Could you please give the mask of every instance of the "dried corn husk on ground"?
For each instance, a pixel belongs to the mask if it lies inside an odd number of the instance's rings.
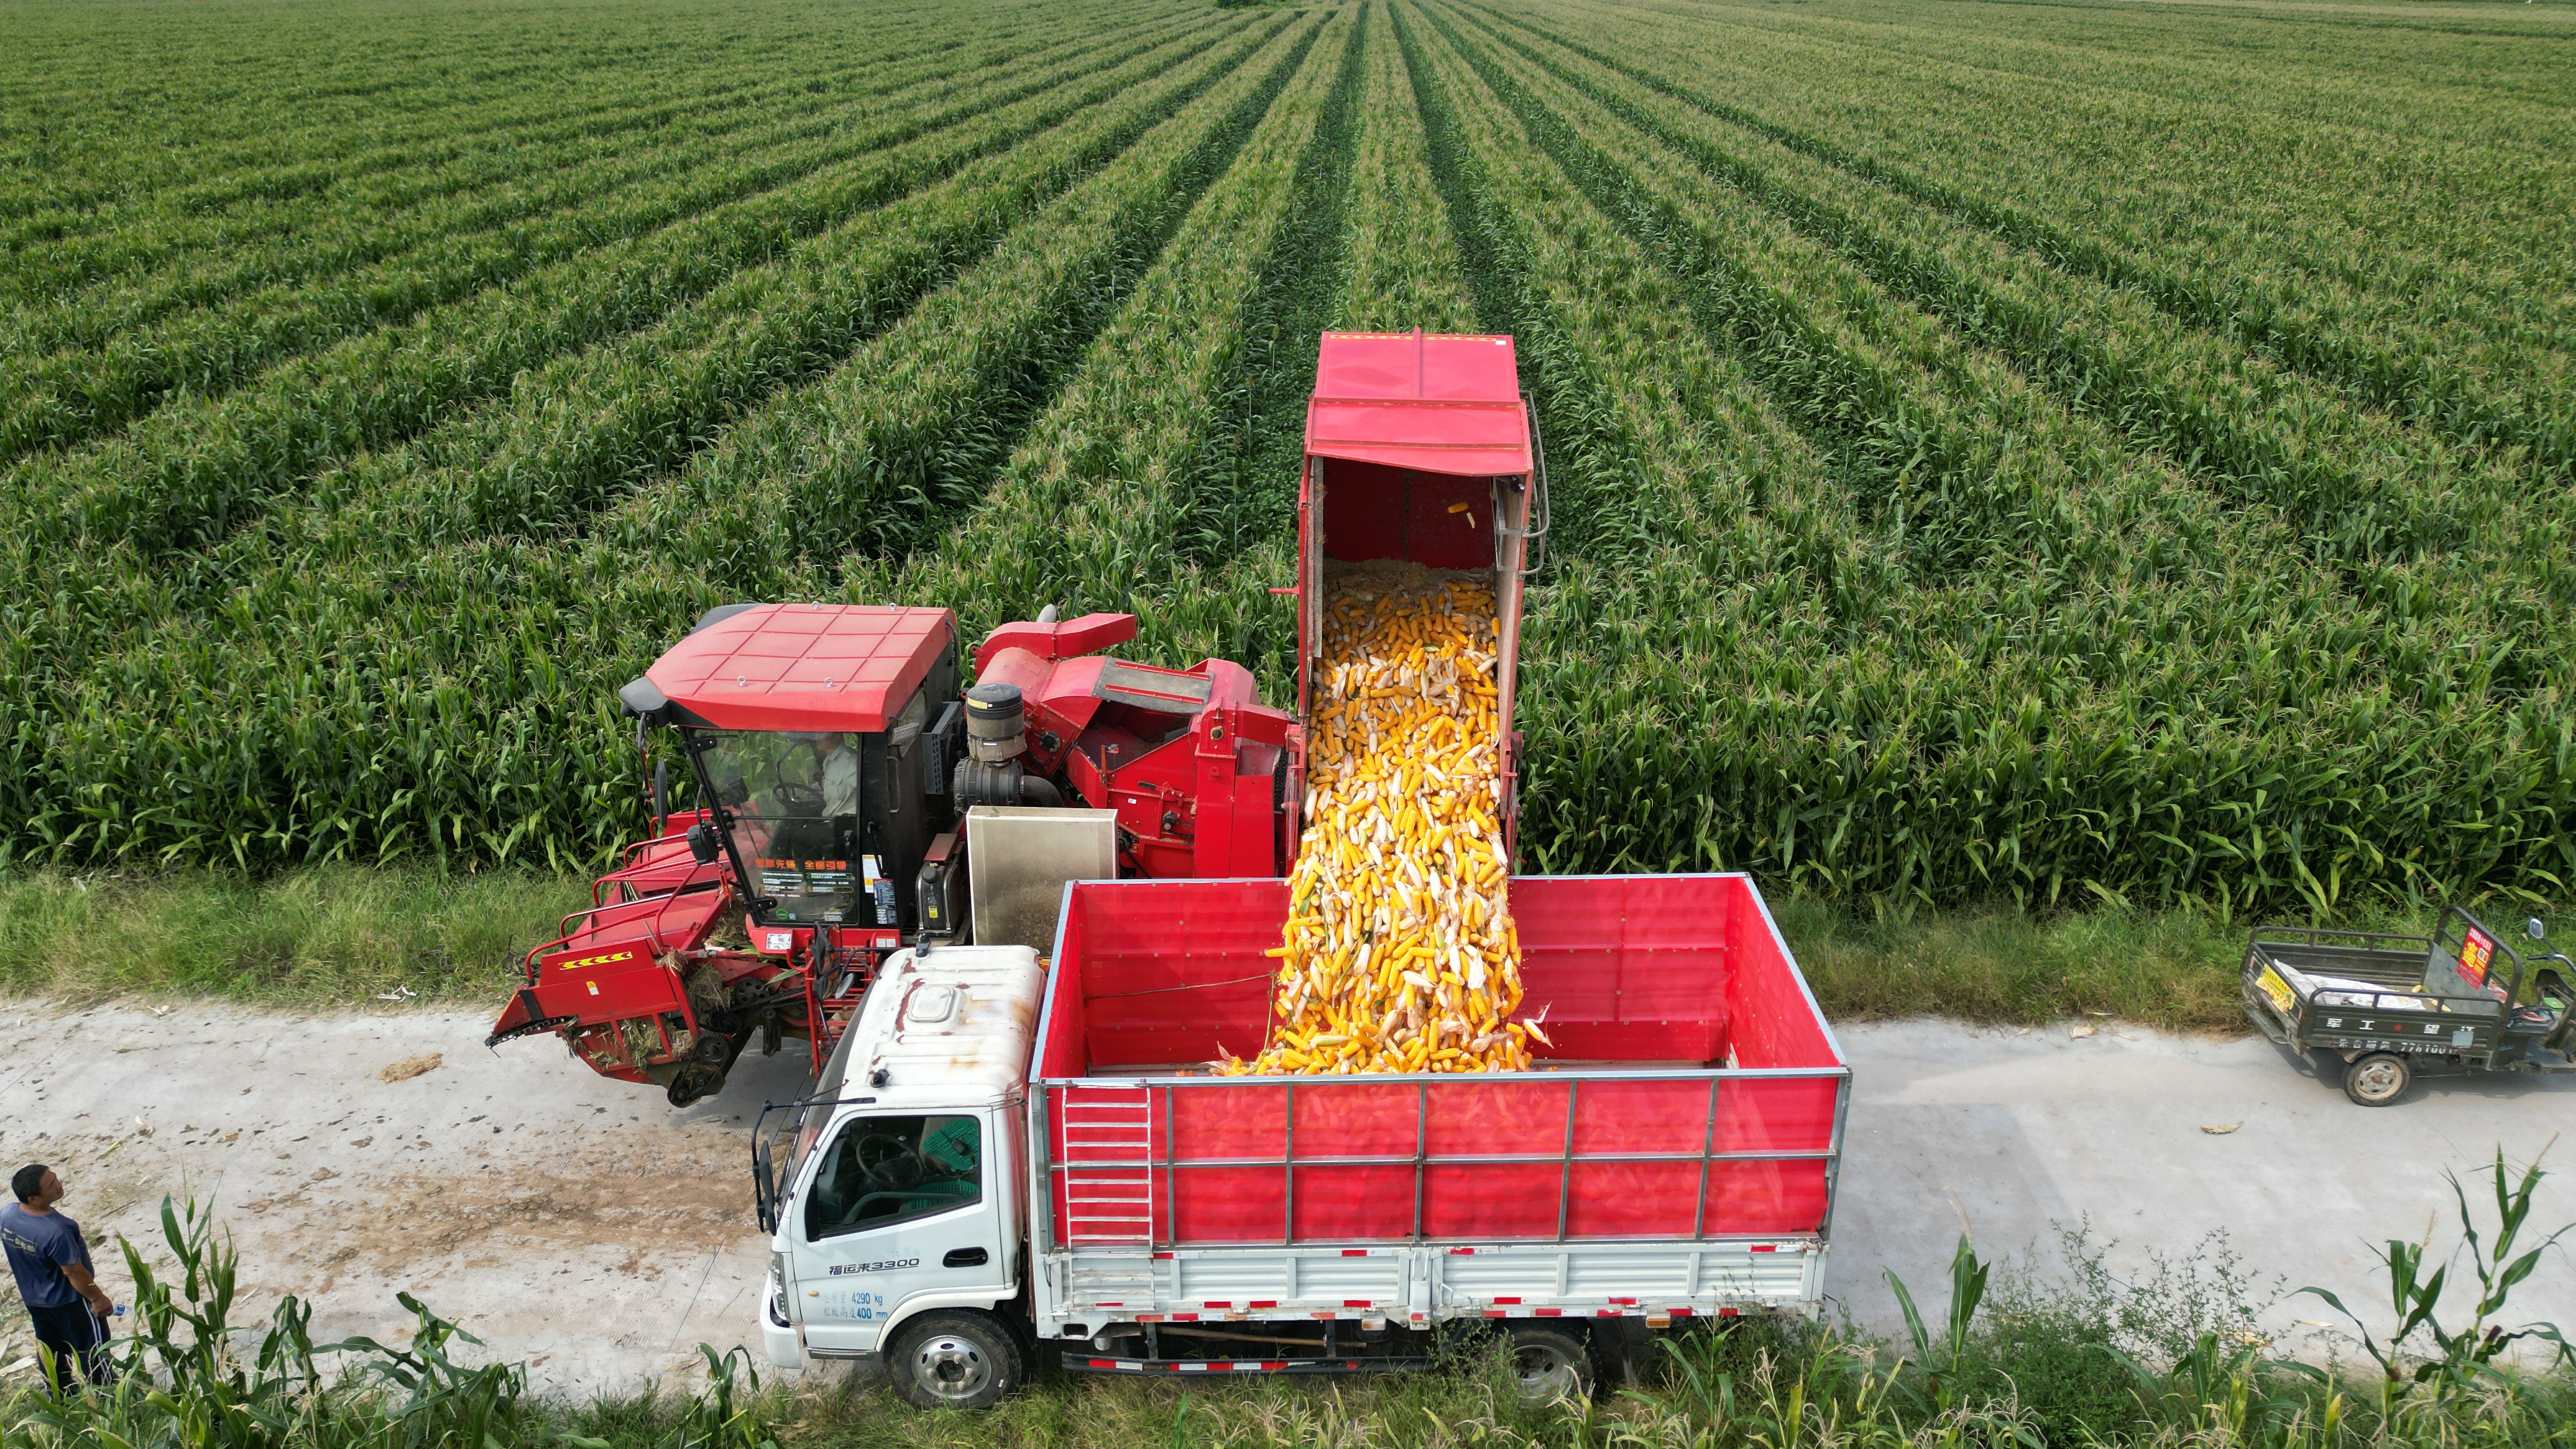
[[[1495,599],[1490,581],[1408,565],[1372,564],[1334,570],[1328,585],[1322,672],[1311,718],[1303,837],[1284,934],[1270,1042],[1254,1060],[1221,1063],[1230,1073],[1335,1073],[1520,1070],[1529,1066],[1527,1040],[1538,1028],[1509,1019],[1522,1001],[1517,935],[1507,908],[1507,864],[1498,812],[1500,757]]]

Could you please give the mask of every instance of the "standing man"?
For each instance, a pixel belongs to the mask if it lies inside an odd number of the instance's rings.
[[[103,1350],[109,1337],[107,1322],[113,1312],[111,1301],[95,1280],[88,1248],[77,1223],[52,1206],[66,1193],[60,1177],[45,1164],[29,1164],[12,1175],[15,1203],[0,1207],[0,1238],[18,1287],[33,1320],[37,1338],[53,1355],[53,1387],[60,1395],[76,1374],[91,1384],[105,1385],[108,1367]]]

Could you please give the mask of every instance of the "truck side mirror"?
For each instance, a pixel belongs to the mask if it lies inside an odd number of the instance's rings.
[[[2525,925],[2525,933],[2531,940],[2536,941],[2542,940],[2545,935],[2545,929],[2543,921],[2538,917],[2534,916],[2527,919]]]
[[[689,827],[686,837],[694,860],[700,864],[713,864],[719,857],[719,844],[713,830],[707,822],[702,821]]]

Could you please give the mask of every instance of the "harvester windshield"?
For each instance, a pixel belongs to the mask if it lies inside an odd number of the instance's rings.
[[[719,807],[737,859],[754,874],[750,892],[771,902],[760,914],[769,922],[805,924],[874,918],[858,914],[858,896],[879,875],[861,855],[859,838],[861,770],[857,736],[838,732],[790,731],[692,732],[706,791]]]

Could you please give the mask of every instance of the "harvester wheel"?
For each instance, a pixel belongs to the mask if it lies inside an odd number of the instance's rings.
[[[720,1073],[730,1065],[734,1052],[730,1039],[723,1033],[701,1030],[691,1047],[691,1055],[696,1061],[716,1068]]]
[[[673,1108],[684,1108],[703,1098],[720,1092],[726,1083],[725,1073],[716,1067],[693,1061],[682,1064],[666,1089],[666,1098]]]
[[[1020,1344],[1005,1326],[988,1314],[966,1311],[932,1311],[903,1324],[887,1351],[885,1360],[893,1387],[902,1398],[918,1408],[980,1409],[990,1407],[1021,1383],[1026,1374]]]
[[[2404,1094],[2411,1082],[2411,1067],[2401,1055],[2383,1052],[2365,1055],[2352,1062],[2346,1070],[2343,1086],[2350,1101],[2368,1107],[2381,1107],[2393,1103]]]

